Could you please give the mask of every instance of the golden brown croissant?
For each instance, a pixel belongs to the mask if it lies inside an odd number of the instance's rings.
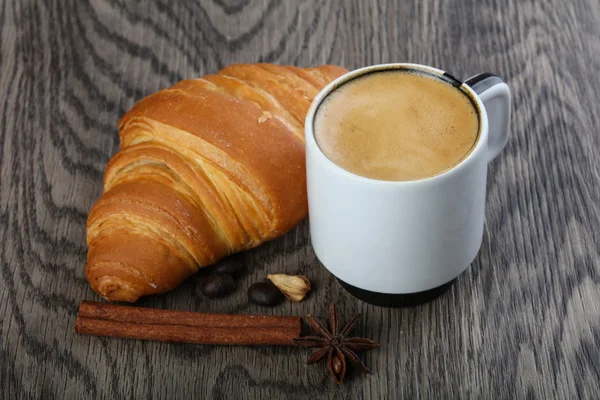
[[[327,83],[347,71],[334,65],[304,69],[266,64],[234,65],[200,79],[187,80],[147,97],[135,105],[119,123],[121,149],[109,162],[105,170],[103,194],[90,212],[87,222],[88,253],[86,275],[93,289],[108,300],[135,302],[140,296],[170,291],[201,267],[208,265],[229,254],[254,247],[289,230],[307,215],[303,124],[310,102]]]

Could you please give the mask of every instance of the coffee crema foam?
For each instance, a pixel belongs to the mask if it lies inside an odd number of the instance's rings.
[[[448,170],[465,158],[475,146],[479,133],[479,118],[476,108],[466,93],[440,78],[411,70],[398,70],[372,72],[344,83],[327,96],[318,107],[314,123],[315,138],[319,147],[331,161],[348,171],[367,178],[390,181],[408,181],[432,177]]]

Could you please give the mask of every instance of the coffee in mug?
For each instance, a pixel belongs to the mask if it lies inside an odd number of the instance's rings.
[[[317,109],[314,124],[314,131],[317,143],[325,155],[335,163],[350,172],[372,179],[391,181],[404,181],[428,178],[444,172],[456,165],[469,154],[477,142],[480,122],[475,102],[465,91],[458,90],[447,77],[426,74],[416,70],[398,69],[365,74],[346,82],[328,95]]]

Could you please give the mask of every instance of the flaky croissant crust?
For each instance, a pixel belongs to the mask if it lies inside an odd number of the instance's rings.
[[[332,66],[302,69],[296,67],[258,64],[254,65],[234,65],[200,79],[186,80],[141,100],[119,122],[121,149],[110,160],[105,170],[103,194],[91,210],[87,222],[88,253],[86,275],[93,289],[108,300],[135,302],[140,296],[170,291],[201,267],[209,265],[229,254],[254,247],[289,230],[307,215],[303,124],[310,102],[327,83],[346,72],[343,68]]]

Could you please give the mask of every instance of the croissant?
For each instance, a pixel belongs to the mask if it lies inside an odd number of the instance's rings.
[[[105,172],[103,193],[90,211],[87,222],[87,238],[88,250],[86,276],[95,291],[108,300],[134,302],[141,296],[170,291],[200,268],[212,264],[224,256],[253,247],[283,234],[307,216],[304,140],[304,119],[311,101],[326,84],[347,71],[334,65],[302,69],[297,67],[258,64],[254,65],[234,65],[200,79],[185,80],[141,100],[119,122],[121,148],[108,162]]]

